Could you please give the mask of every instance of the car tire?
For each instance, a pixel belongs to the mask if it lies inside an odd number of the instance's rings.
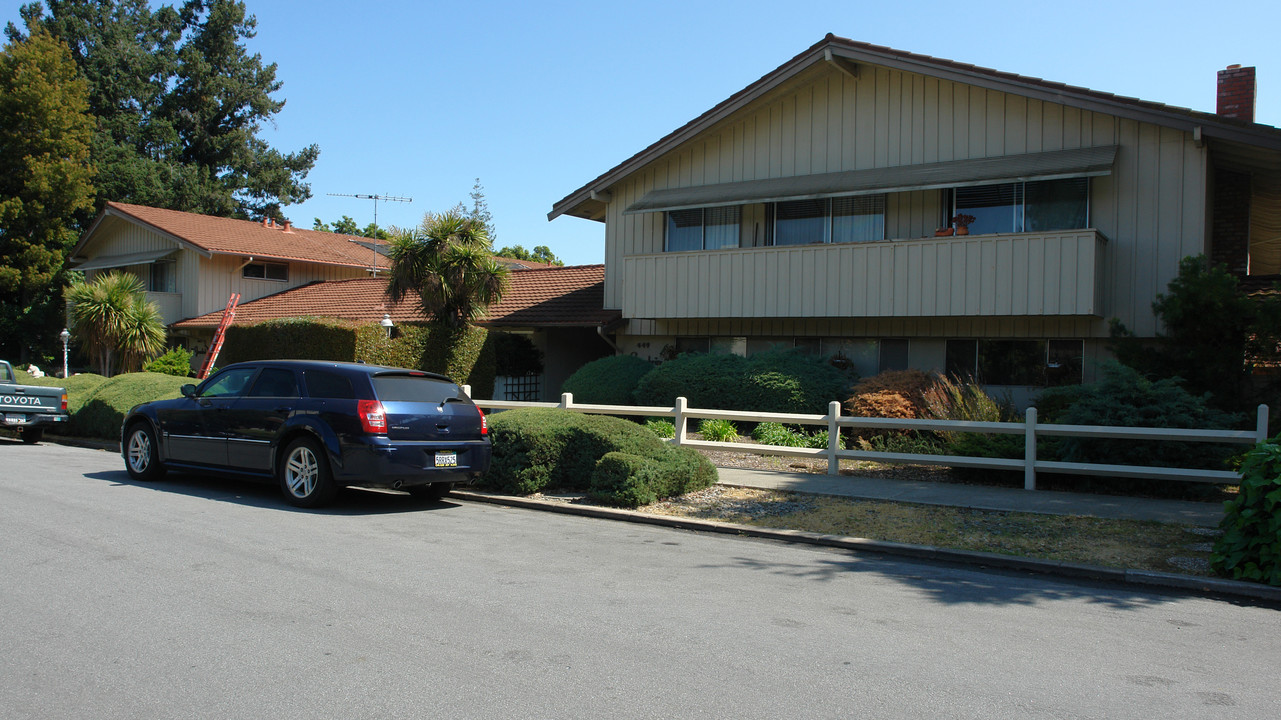
[[[22,430],[21,437],[23,443],[31,445],[39,443],[43,436],[43,428],[30,428]]]
[[[125,459],[127,472],[134,480],[148,482],[159,480],[166,474],[166,468],[159,459],[158,447],[155,435],[150,426],[144,422],[134,422],[125,432]]]
[[[436,502],[441,500],[453,489],[453,483],[444,482],[446,483],[436,483],[424,485],[413,486],[406,489],[414,498],[429,502]]]
[[[310,438],[299,438],[289,444],[279,464],[278,475],[281,489],[289,503],[299,507],[310,508],[320,507],[332,501],[338,489],[333,480],[327,457],[318,443]]]

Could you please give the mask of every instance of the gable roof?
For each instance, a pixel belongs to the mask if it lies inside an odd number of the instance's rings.
[[[109,202],[84,235],[71,254],[74,259],[79,255],[105,220],[115,218],[146,226],[182,246],[199,252],[207,257],[215,254],[243,256],[251,256],[256,259],[315,263],[317,264],[367,268],[376,262],[379,269],[390,266],[384,256],[371,250],[368,238],[297,228],[286,229],[281,225],[266,226],[262,223],[123,203]]]
[[[556,326],[598,326],[618,319],[619,311],[603,309],[604,265],[588,265],[525,270],[509,274],[509,288],[500,302],[490,307],[486,316],[476,324],[499,327]],[[364,322],[377,322],[387,313],[396,324],[423,322],[415,298],[408,297],[398,303],[391,303],[385,296],[387,280],[384,276],[346,280],[319,282],[287,290],[239,305],[234,323],[242,325],[289,317],[312,316]],[[214,328],[220,323],[222,310],[173,323],[172,329]]]
[[[1222,117],[1217,115],[1088,89],[842,38],[829,33],[820,41],[688,123],[670,133],[554,204],[548,215],[549,221],[564,214],[603,221],[604,198],[608,196],[610,186],[786,83],[814,65],[827,62],[843,72],[856,73],[862,63],[939,78],[1188,131],[1200,130],[1203,136],[1281,151],[1281,130],[1270,126]]]

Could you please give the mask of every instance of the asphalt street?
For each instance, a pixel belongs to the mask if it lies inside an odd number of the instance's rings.
[[[182,474],[152,485],[132,482],[113,453],[47,444],[28,446],[0,437],[0,716],[7,718],[394,718],[723,718],[1260,718],[1281,716],[1281,691],[1272,671],[1281,655],[1281,612],[1272,607],[875,556],[458,501],[425,504],[396,493],[348,490],[325,512],[288,507],[274,486]]]

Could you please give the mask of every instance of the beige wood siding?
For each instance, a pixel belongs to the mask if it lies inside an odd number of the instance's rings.
[[[624,258],[662,253],[663,213],[622,214],[624,209],[652,190],[709,184],[1115,144],[1121,146],[1112,175],[1092,179],[1090,198],[1091,225],[1109,239],[1107,255],[1094,272],[1103,294],[1091,311],[1117,317],[1143,336],[1156,330],[1150,303],[1176,274],[1180,257],[1205,251],[1206,149],[1197,147],[1188,133],[935,78],[865,66],[858,80],[832,70],[807,73],[803,82],[763,99],[613,186],[606,217],[606,306],[638,317],[631,304],[681,278],[659,280],[650,272],[630,272]],[[895,194],[887,197],[886,230],[888,238],[914,240],[932,233],[944,211],[938,190]],[[699,276],[701,264],[681,261],[679,270],[708,296],[731,296],[754,279],[735,275]],[[814,298],[815,315],[826,316],[833,312],[826,297]],[[676,316],[688,316],[701,301],[686,292],[680,302],[693,303]],[[784,302],[803,290],[784,286],[775,290]],[[805,276],[790,266],[783,277]],[[1076,282],[1064,274],[1059,284]]]
[[[1042,234],[988,235],[892,242],[819,245],[642,255],[624,259],[624,282],[629,291],[624,300],[625,318],[724,318],[1002,316],[1101,315],[1098,270],[1107,242],[1092,229]]]
[[[217,255],[211,258],[199,258],[199,291],[189,295],[196,298],[196,306],[192,317],[224,309],[231,293],[236,292],[241,294],[240,303],[246,303],[259,298],[313,282],[368,277],[368,272],[362,269],[303,263],[290,263],[287,281],[278,281],[244,278],[240,268],[248,259],[236,256]]]

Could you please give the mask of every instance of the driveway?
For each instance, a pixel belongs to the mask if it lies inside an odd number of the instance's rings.
[[[149,486],[129,481],[119,456],[98,450],[0,441],[0,703],[6,717],[538,717],[1147,718],[1261,718],[1281,715],[1281,692],[1266,671],[1281,655],[1281,613],[1266,607],[909,561],[456,501],[425,505],[400,494],[347,490],[330,511],[310,512],[289,508],[274,487],[188,475]]]

